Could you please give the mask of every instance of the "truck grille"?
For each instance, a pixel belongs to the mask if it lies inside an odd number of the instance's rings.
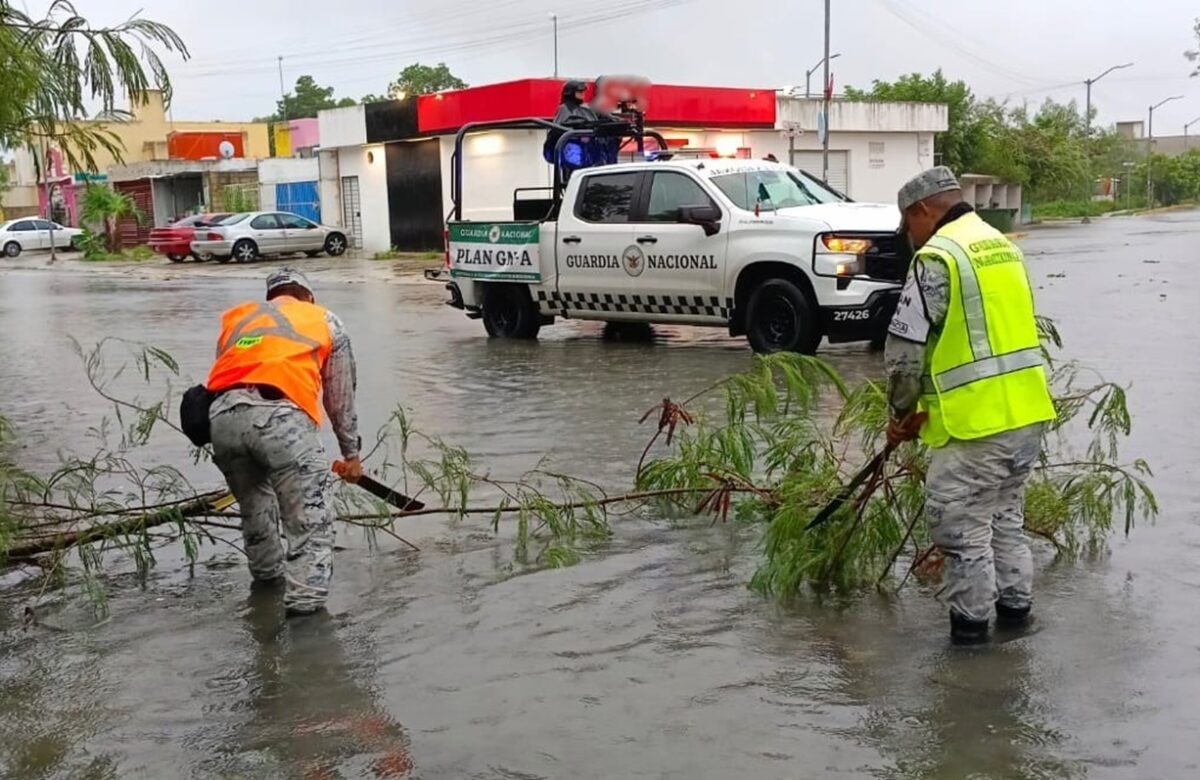
[[[866,274],[872,278],[890,281],[903,282],[913,254],[907,237],[896,233],[871,234],[872,246],[864,255]]]

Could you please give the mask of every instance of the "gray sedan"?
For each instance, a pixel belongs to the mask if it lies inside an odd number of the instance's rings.
[[[231,215],[213,226],[197,230],[190,249],[198,255],[212,255],[218,262],[227,263],[233,258],[240,262],[250,262],[260,256],[301,252],[313,257],[323,252],[331,256],[340,256],[348,249],[345,234],[338,229],[321,225],[295,214],[284,212],[250,212]]]

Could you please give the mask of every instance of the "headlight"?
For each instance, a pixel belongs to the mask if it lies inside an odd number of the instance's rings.
[[[826,234],[821,237],[825,247],[832,252],[861,255],[867,252],[873,244],[870,238],[841,236],[834,234]]]

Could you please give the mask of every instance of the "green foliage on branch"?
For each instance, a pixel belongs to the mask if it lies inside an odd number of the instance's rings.
[[[54,0],[41,18],[19,10],[8,0],[0,0],[0,72],[3,76],[0,91],[0,148],[40,148],[44,142],[61,150],[74,169],[96,170],[95,153],[105,151],[120,161],[124,151],[115,135],[101,124],[73,121],[91,116],[110,121],[123,121],[129,113],[118,109],[115,101],[125,95],[138,95],[150,89],[161,89],[169,102],[172,86],[159,50],[188,57],[183,40],[169,27],[136,15],[113,27],[95,28],[66,0]]]

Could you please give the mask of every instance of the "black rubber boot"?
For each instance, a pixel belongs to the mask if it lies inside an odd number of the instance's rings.
[[[1031,605],[1027,605],[1023,607],[1015,607],[1007,606],[997,601],[995,605],[997,620],[997,627],[1012,628],[1022,628],[1028,625],[1031,620]]]
[[[954,645],[975,645],[984,643],[988,641],[988,620],[977,621],[968,619],[956,612],[950,611],[951,640]]]

